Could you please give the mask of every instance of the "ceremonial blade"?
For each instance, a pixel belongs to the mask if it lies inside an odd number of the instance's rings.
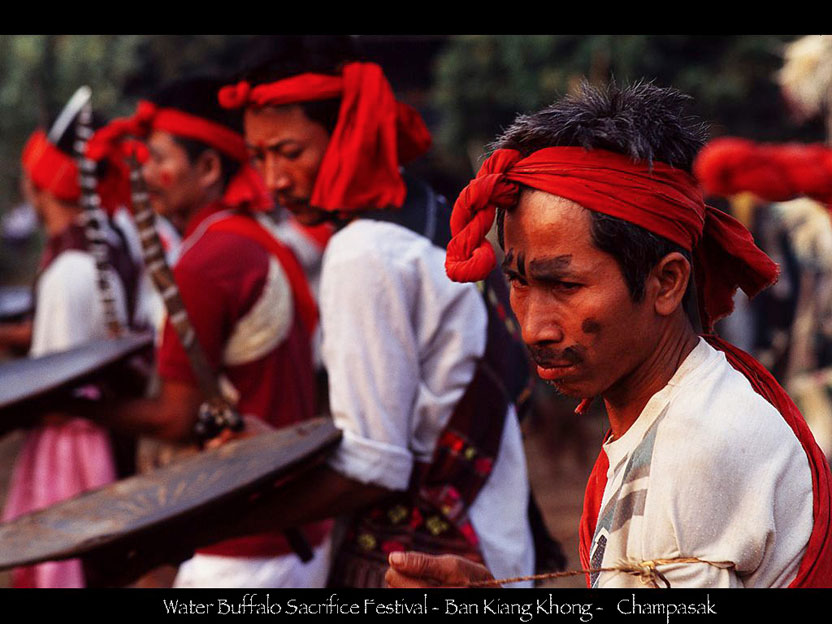
[[[0,322],[11,322],[17,320],[26,316],[33,311],[33,305],[32,288],[25,286],[8,286],[4,287],[0,287]]]
[[[210,365],[189,319],[174,278],[164,253],[164,249],[156,227],[155,215],[150,204],[144,179],[139,168],[135,153],[130,158],[132,200],[134,217],[139,235],[145,264],[155,286],[162,297],[171,322],[185,350],[198,384],[206,400],[200,407],[197,424],[195,429],[198,437],[203,440],[215,437],[225,428],[238,431],[243,429],[244,421],[236,409],[223,395],[216,375]],[[307,562],[313,558],[313,552],[300,529],[289,529],[284,533],[292,548],[302,561]]]
[[[89,139],[93,136],[91,94],[89,88],[82,87],[86,96],[77,113],[76,133],[74,148],[79,176],[79,184],[81,191],[81,203],[85,211],[85,225],[84,230],[88,248],[95,261],[96,271],[96,281],[105,321],[109,333],[113,338],[125,332],[117,314],[115,293],[111,279],[112,273],[108,257],[109,249],[105,239],[106,234],[105,225],[107,218],[102,208],[100,198],[97,192],[96,162],[86,156],[86,149]]]
[[[185,351],[199,387],[206,399],[200,413],[203,430],[197,432],[203,438],[214,437],[225,425],[237,430],[242,429],[242,419],[233,407],[222,394],[218,380],[210,365],[193,328],[182,300],[171,269],[167,262],[163,245],[156,229],[155,215],[149,202],[146,186],[134,154],[130,160],[133,213],[141,244],[144,262],[154,285],[162,297],[170,320]]]
[[[57,144],[80,110],[91,101],[92,92],[89,86],[81,86],[76,91],[64,107],[64,108],[56,119],[48,133],[47,138],[53,145]]]

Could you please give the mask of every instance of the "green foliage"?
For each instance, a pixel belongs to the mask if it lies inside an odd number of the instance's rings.
[[[139,36],[98,35],[94,36],[68,35],[5,35],[0,37],[0,169],[0,200],[4,208],[16,200],[16,183],[19,178],[19,160],[22,147],[31,132],[38,126],[45,127],[79,86],[86,84],[93,89],[94,106],[107,114],[122,113],[127,111],[121,95],[122,81],[136,63],[135,52]]]
[[[797,126],[790,119],[773,77],[782,64],[781,47],[798,36],[758,35],[718,36],[663,35],[489,35],[453,37],[436,61],[435,82],[431,100],[441,118],[436,136],[438,145],[460,169],[472,166],[484,147],[519,114],[541,108],[557,97],[575,88],[583,80],[598,83],[612,79],[629,82],[642,79],[678,89],[694,97],[690,112],[712,123],[713,134],[733,134],[759,140],[824,140],[822,125]]]
[[[0,35],[0,176],[0,213],[17,199],[20,152],[30,133],[38,126],[44,126],[56,115],[78,87],[85,84],[93,88],[93,106],[107,117],[129,114],[139,97],[146,95],[163,82],[190,72],[223,71],[233,67],[239,52],[250,36],[228,35]]]
[[[130,114],[138,98],[148,94],[163,82],[190,72],[222,71],[234,67],[239,52],[250,36],[232,35],[189,36],[169,35],[0,35],[0,215],[19,201],[20,155],[28,136],[38,127],[46,127],[80,85],[88,85],[93,90],[93,107],[108,118]],[[33,243],[24,249],[0,249],[0,281],[29,277],[39,245]]]

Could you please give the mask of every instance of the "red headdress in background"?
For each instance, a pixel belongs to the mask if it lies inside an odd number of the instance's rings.
[[[219,91],[219,103],[226,108],[278,106],[341,97],[338,121],[319,169],[310,204],[318,208],[337,213],[401,207],[407,190],[398,167],[424,154],[431,145],[431,137],[419,113],[409,106],[395,99],[393,92],[380,67],[371,63],[350,63],[345,65],[340,76],[306,73],[272,83],[252,87],[247,81],[225,87]]]
[[[63,201],[79,201],[81,196],[77,163],[73,157],[63,152],[50,142],[44,130],[37,130],[31,135],[24,148],[22,156],[23,169],[38,188],[49,191]],[[111,216],[119,206],[128,206],[130,197],[129,182],[129,172],[120,152],[109,150],[98,154],[96,161],[107,160],[107,166],[103,176],[98,179],[97,188],[102,208]]]
[[[701,151],[694,164],[694,173],[701,183],[704,191],[708,195],[728,197],[744,192],[750,192],[765,201],[780,202],[802,197],[808,197],[828,205],[832,202],[832,148],[819,144],[802,144],[796,143],[774,144],[756,143],[742,138],[724,137],[709,142]]]
[[[79,201],[81,191],[78,181],[78,169],[74,159],[69,155],[64,153],[49,141],[45,132],[39,129],[32,134],[25,145],[22,154],[22,165],[23,169],[35,185],[40,189],[49,191],[58,198],[65,201]]]

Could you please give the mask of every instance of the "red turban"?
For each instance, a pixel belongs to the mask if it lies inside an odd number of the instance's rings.
[[[43,130],[37,130],[30,138],[23,150],[22,163],[24,170],[36,186],[43,190],[47,190],[61,200],[75,202],[81,198],[78,169],[75,159],[51,144]],[[97,191],[101,200],[101,206],[110,216],[120,205],[129,205],[129,174],[124,163],[112,153],[108,152],[96,160],[107,158],[109,165],[104,176],[97,180]]]
[[[694,173],[701,183],[706,194],[718,196],[729,196],[743,192],[750,192],[766,201],[785,201],[805,196],[827,204],[832,203],[832,148],[818,144],[759,144],[740,138],[726,137],[711,141],[701,151],[694,164]]]
[[[493,222],[496,207],[509,208],[517,203],[520,184],[569,199],[588,209],[625,220],[669,240],[692,253],[697,284],[700,290],[700,311],[704,327],[709,331],[715,321],[731,312],[735,290],[740,287],[751,297],[777,280],[778,269],[775,263],[756,246],[750,233],[742,224],[728,215],[704,204],[701,191],[692,175],[662,163],[638,163],[623,155],[603,150],[586,150],[580,147],[553,147],[540,150],[525,158],[515,150],[498,150],[484,163],[477,176],[461,193],[455,204],[451,219],[452,239],[447,248],[446,269],[450,278],[456,281],[475,281],[483,278],[495,265],[495,254],[485,237]]]
[[[401,207],[407,190],[398,167],[424,154],[431,144],[431,137],[419,113],[409,106],[396,100],[391,88],[380,67],[371,63],[348,63],[338,76],[310,73],[298,75],[272,83],[251,87],[247,82],[225,87],[219,91],[219,103],[227,108],[278,106],[341,97],[338,120],[323,158],[310,201],[311,205],[328,211],[343,212]]]
[[[37,130],[32,134],[24,147],[22,154],[22,167],[37,188],[49,191],[58,198],[65,201],[77,201],[80,197],[80,190],[78,168],[73,158],[60,150],[49,141],[46,134],[43,130]]]
[[[223,202],[230,207],[245,207],[252,210],[266,210],[272,208],[272,201],[259,174],[250,166],[247,149],[243,137],[225,125],[172,108],[159,108],[150,101],[140,101],[133,117],[113,121],[106,127],[95,134],[88,145],[87,156],[96,161],[113,150],[115,145],[129,137],[145,138],[154,130],[164,131],[182,138],[196,140],[222,153],[241,164],[240,169],[230,181],[223,196]],[[140,152],[140,160],[144,157]]]

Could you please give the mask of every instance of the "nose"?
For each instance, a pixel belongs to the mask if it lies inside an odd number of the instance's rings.
[[[562,342],[565,337],[563,326],[556,309],[545,302],[543,297],[531,292],[522,297],[512,297],[512,307],[519,322],[523,341],[528,345],[556,345]]]
[[[275,155],[268,153],[265,158],[263,174],[265,184],[268,190],[274,192],[279,192],[288,190],[292,185],[291,178],[285,168],[278,161]]]

